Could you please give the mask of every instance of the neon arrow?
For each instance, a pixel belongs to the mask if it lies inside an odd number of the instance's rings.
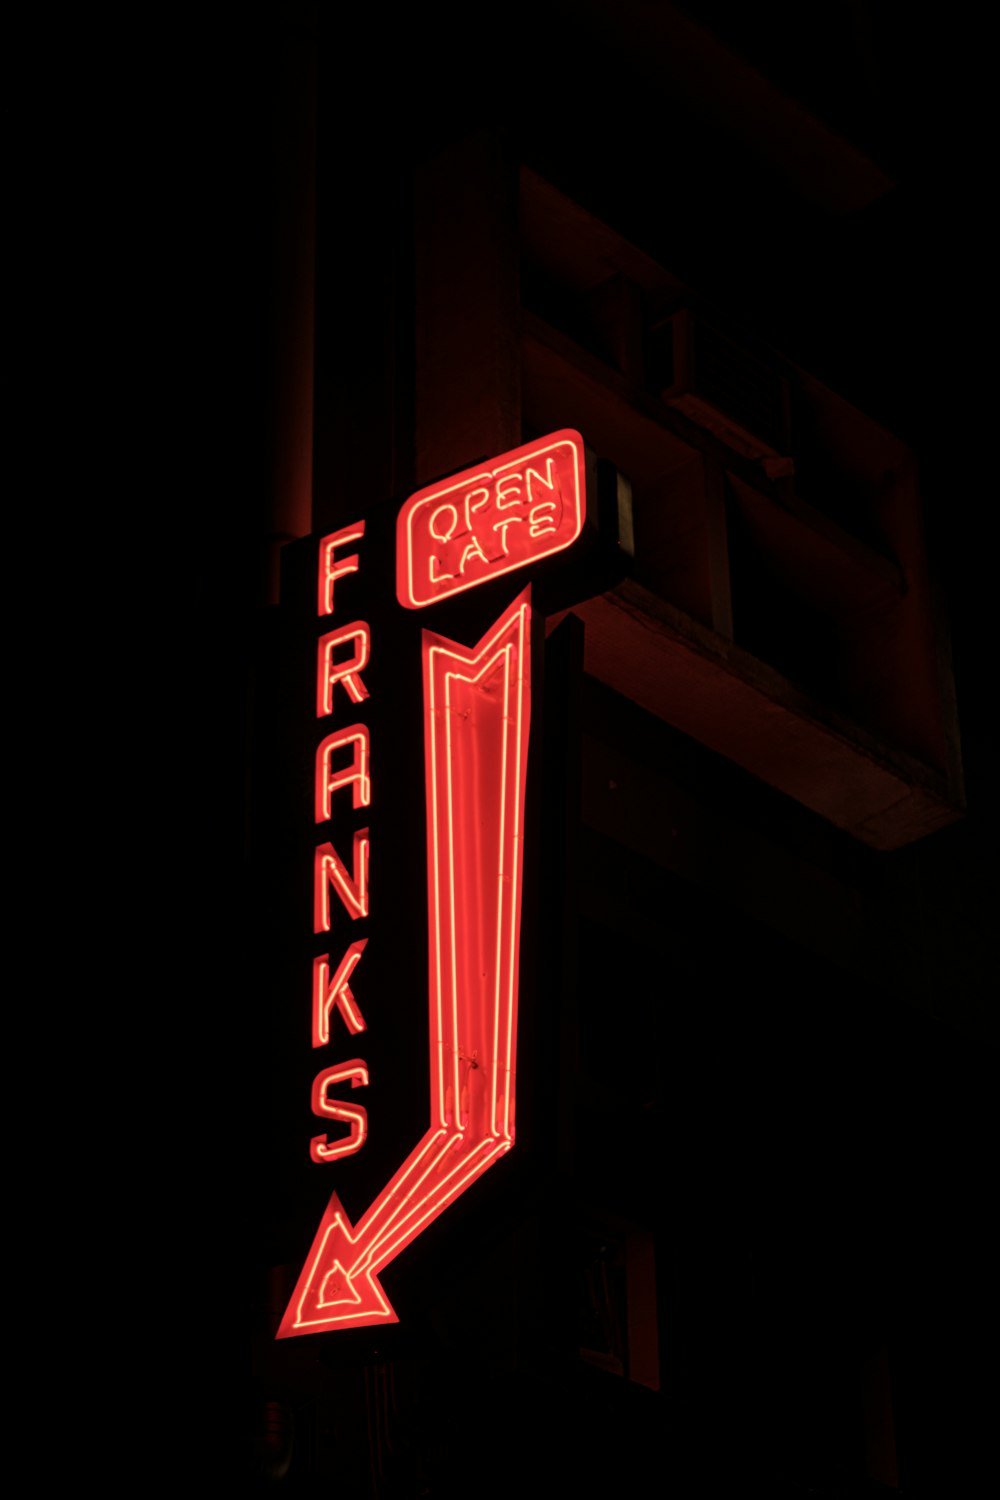
[[[516,1033],[524,804],[530,712],[530,588],[523,591],[472,651],[429,631],[422,632],[429,909],[429,993],[431,1120],[426,1133],[355,1227],[334,1192],[324,1214],[276,1337],[398,1321],[377,1274],[514,1143]]]

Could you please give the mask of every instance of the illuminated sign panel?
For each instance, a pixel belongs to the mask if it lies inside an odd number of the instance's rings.
[[[421,608],[566,549],[581,535],[585,516],[585,452],[578,432],[566,429],[512,451],[485,466],[473,467],[412,495],[403,506],[397,522],[397,597],[404,608]]]
[[[378,1274],[515,1143],[516,1057],[525,812],[532,697],[532,641],[541,639],[530,584],[522,574],[556,553],[561,590],[577,597],[603,531],[598,521],[601,470],[576,431],[554,433],[415,493],[396,514],[383,507],[333,533],[294,544],[304,570],[288,601],[309,621],[309,656],[294,648],[302,713],[315,728],[307,762],[313,910],[299,918],[316,946],[302,986],[302,1036],[313,1060],[308,1106],[324,1131],[302,1142],[312,1162],[347,1186],[360,1153],[377,1166],[361,1167],[363,1212],[352,1220],[337,1191],[331,1192],[278,1331],[278,1338],[398,1321]],[[409,1093],[410,1106],[401,1108],[399,1057],[411,1076],[417,1054],[426,1094]],[[427,947],[413,891],[427,872]],[[519,569],[508,594],[469,592]],[[383,1046],[380,1038],[405,1026],[406,1046]],[[599,477],[588,496],[588,472]]]

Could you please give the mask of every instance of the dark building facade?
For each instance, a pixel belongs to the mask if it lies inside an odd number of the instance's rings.
[[[957,21],[942,40],[900,7],[841,3],[821,7],[546,3],[484,11],[473,34],[445,12],[363,22],[306,6],[263,11],[246,47],[258,294],[252,299],[251,506],[243,517],[254,660],[248,665],[247,934],[255,1121],[252,1225],[253,1485],[294,1494],[386,1497],[561,1492],[571,1494],[965,1495],[986,1482],[989,1418],[983,1393],[994,1027],[991,867],[995,804],[981,496],[987,466],[971,372],[981,284]],[[309,1162],[308,924],[298,894],[310,881],[289,787],[315,748],[286,706],[293,543],[399,507],[415,489],[558,429],[575,428],[631,496],[631,554],[592,591],[550,611],[533,714],[521,969],[517,1146],[383,1273],[399,1325],[274,1339],[329,1192],[361,1211],[377,1143],[348,1163]],[[372,1086],[372,1120],[410,1101]],[[394,996],[370,1004],[391,1020]]]

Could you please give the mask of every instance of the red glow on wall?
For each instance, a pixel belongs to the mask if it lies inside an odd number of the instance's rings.
[[[397,520],[397,598],[407,608],[421,608],[451,594],[464,591],[569,547],[582,532],[585,504],[585,458],[582,437],[566,428],[501,456],[486,467],[469,469],[414,494],[405,503]]]
[[[422,632],[429,911],[429,1017],[431,1118],[427,1131],[354,1227],[334,1192],[323,1217],[278,1332],[278,1337],[397,1321],[377,1273],[514,1143],[516,1038],[524,808],[530,714],[530,590],[524,591],[471,651],[430,631]],[[314,1159],[325,1161],[361,1148],[365,1112],[326,1093],[333,1082],[367,1082],[366,1066],[357,1060],[323,1071],[313,1085],[313,1109],[351,1125],[350,1135],[332,1144],[317,1136],[312,1144]],[[346,955],[332,981],[327,968],[314,982],[314,1041],[323,1028],[328,1037],[330,1010],[338,1003],[350,1028],[346,981],[360,957],[360,945],[349,970]],[[327,894],[334,875],[326,871],[318,884]]]

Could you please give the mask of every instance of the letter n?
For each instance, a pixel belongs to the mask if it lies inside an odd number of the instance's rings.
[[[369,905],[368,874],[369,830],[365,828],[355,833],[353,839],[353,876],[349,875],[346,868],[329,841],[317,847],[314,858],[314,932],[329,931],[331,926],[330,897],[331,886],[335,889],[349,915],[355,920],[368,915]]]

